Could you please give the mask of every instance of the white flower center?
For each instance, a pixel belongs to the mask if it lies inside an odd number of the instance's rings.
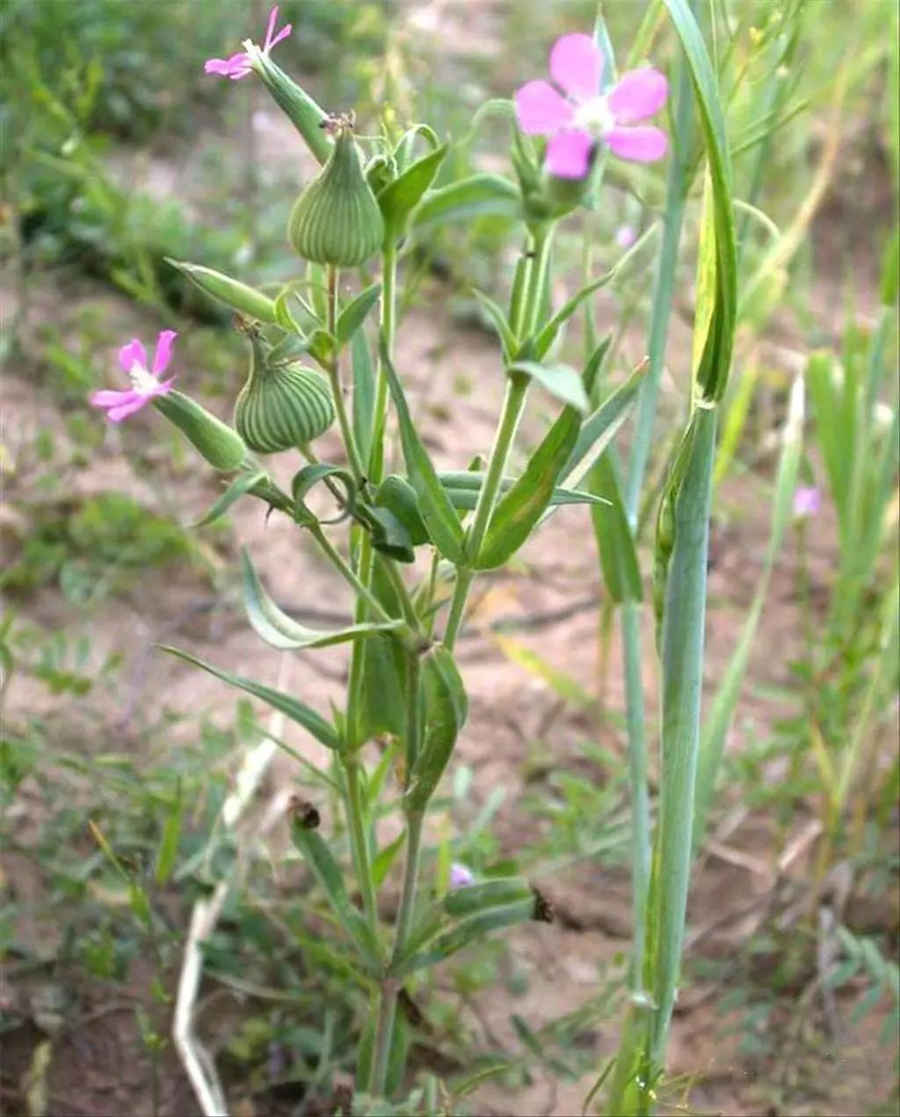
[[[601,137],[615,126],[615,118],[608,106],[608,101],[606,95],[599,95],[578,105],[575,112],[573,122],[576,128],[586,131],[595,136]]]
[[[141,395],[150,395],[158,385],[158,379],[139,363],[136,360],[132,365],[129,371],[129,376],[131,380],[133,389]]]

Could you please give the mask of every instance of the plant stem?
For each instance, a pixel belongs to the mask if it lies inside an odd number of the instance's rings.
[[[382,605],[329,541],[318,524],[309,525],[308,529],[320,548],[335,568],[354,590],[358,597],[364,600],[378,618],[384,621],[388,621],[392,619]]]
[[[362,483],[364,473],[343,396],[340,380],[338,356],[335,354],[325,367],[329,378],[334,405],[351,471],[358,486]],[[335,338],[338,298],[338,269],[333,265],[327,265],[327,328],[330,335]]]
[[[484,481],[480,490],[472,523],[466,538],[466,549],[472,561],[476,558],[485,537],[508,460],[511,447],[521,417],[530,380],[529,376],[519,373],[509,373],[501,415],[497,426]],[[554,226],[539,226],[532,236],[529,265],[522,305],[522,337],[526,338],[533,333],[538,317]],[[443,642],[449,650],[453,649],[462,621],[466,603],[475,572],[471,567],[458,567],[456,580]]]
[[[397,999],[399,990],[395,979],[384,979],[379,994],[379,1003],[375,1042],[375,1052],[368,1092],[376,1098],[383,1096],[385,1091],[390,1050],[392,1044],[397,1004]]]
[[[377,931],[377,910],[368,843],[365,832],[364,817],[359,784],[359,763],[356,754],[345,754],[341,757],[346,780],[346,791],[345,802],[354,864],[362,898],[365,916],[374,935]]]

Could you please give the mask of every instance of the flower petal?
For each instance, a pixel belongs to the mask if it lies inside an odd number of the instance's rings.
[[[660,159],[666,154],[668,143],[666,134],[658,128],[646,126],[636,127],[616,127],[605,133],[603,138],[614,154],[624,159],[640,162],[650,162]]]
[[[555,132],[564,127],[571,121],[574,111],[572,105],[568,102],[547,81],[537,80],[527,83],[516,91],[515,97],[516,113],[519,125],[522,131],[528,134],[546,134]]]
[[[603,69],[603,55],[590,36],[580,33],[571,33],[558,39],[551,50],[549,62],[549,71],[552,78],[564,91],[580,102],[598,95]]]
[[[159,382],[149,394],[149,398],[166,394],[170,389],[176,378],[174,376],[164,381]]]
[[[249,56],[244,52],[238,52],[226,59],[211,59],[206,61],[204,65],[204,71],[209,74],[213,74],[237,80],[246,76],[251,72]]]
[[[172,344],[177,335],[176,331],[168,330],[160,331],[157,342],[152,370],[153,374],[158,375],[166,369],[170,361],[171,357]]]
[[[142,368],[147,369],[147,356],[145,348],[141,341],[137,339],[133,339],[128,343],[119,349],[119,362],[124,371],[130,372],[133,365],[136,363]]]
[[[562,130],[553,135],[548,143],[546,157],[547,167],[551,174],[559,178],[584,179],[590,171],[591,154],[595,144],[593,137],[587,132],[579,130]]]
[[[135,392],[135,397],[130,400],[110,409],[107,414],[108,419],[113,422],[119,422],[138,411],[148,402],[149,397],[140,395]]]
[[[272,37],[277,20],[278,14],[278,6],[276,5],[271,10],[269,16],[264,43],[264,49],[266,52],[270,48]]]
[[[98,390],[90,395],[89,400],[91,405],[99,407],[115,407],[131,399],[137,394],[132,390]]]
[[[663,73],[648,67],[627,72],[608,95],[608,104],[617,124],[629,125],[652,115],[658,111],[666,101],[668,90],[667,80]]]
[[[281,41],[289,36],[292,31],[292,24],[287,24],[279,31],[268,45],[268,49],[270,50]]]

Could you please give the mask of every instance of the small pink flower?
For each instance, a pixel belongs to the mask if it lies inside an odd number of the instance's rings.
[[[132,388],[126,391],[112,390],[101,390],[93,393],[90,398],[90,404],[107,409],[107,417],[115,423],[140,410],[152,397],[167,394],[176,377],[161,382],[158,377],[167,367],[170,361],[173,342],[177,335],[175,331],[165,330],[159,333],[151,371],[147,369],[147,355],[144,345],[137,339],[133,339],[119,350],[119,363],[131,378]]]
[[[819,489],[815,486],[800,486],[794,491],[793,504],[793,514],[796,519],[806,519],[817,515],[821,509],[821,495]]]
[[[529,81],[516,92],[515,101],[519,126],[525,133],[548,135],[547,166],[551,174],[560,178],[581,179],[588,174],[594,145],[599,138],[620,158],[641,162],[655,161],[664,156],[667,149],[667,135],[655,126],[631,126],[656,113],[666,101],[668,89],[665,75],[649,67],[627,72],[607,94],[599,93],[603,67],[603,54],[590,36],[574,32],[557,39],[550,53],[549,70],[555,86],[544,80]]]
[[[241,79],[249,74],[252,70],[250,56],[245,52],[238,52],[226,59],[210,59],[205,62],[204,69],[207,74],[215,74],[235,80]],[[274,31],[278,15],[278,8],[276,5],[270,12],[264,45],[261,52],[268,54],[271,49],[291,33],[292,25],[286,25],[275,35]]]
[[[471,885],[474,881],[474,877],[471,871],[461,863],[455,862],[451,864],[450,875],[450,886],[451,890]]]
[[[616,244],[621,248],[626,249],[632,246],[638,237],[632,225],[624,224],[617,229],[615,236]]]

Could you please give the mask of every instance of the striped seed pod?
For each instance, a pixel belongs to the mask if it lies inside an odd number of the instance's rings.
[[[253,353],[248,379],[237,398],[234,415],[235,427],[248,447],[259,453],[271,453],[304,445],[318,437],[332,425],[335,415],[329,387],[326,380],[315,370],[296,363],[268,363],[262,341],[251,337]]]
[[[353,267],[361,264],[379,250],[384,240],[384,223],[380,208],[364,176],[357,147],[348,121],[340,118],[333,124],[336,140],[327,162],[318,175],[306,188],[295,203],[288,222],[288,239],[297,253],[309,261],[341,267]]]

